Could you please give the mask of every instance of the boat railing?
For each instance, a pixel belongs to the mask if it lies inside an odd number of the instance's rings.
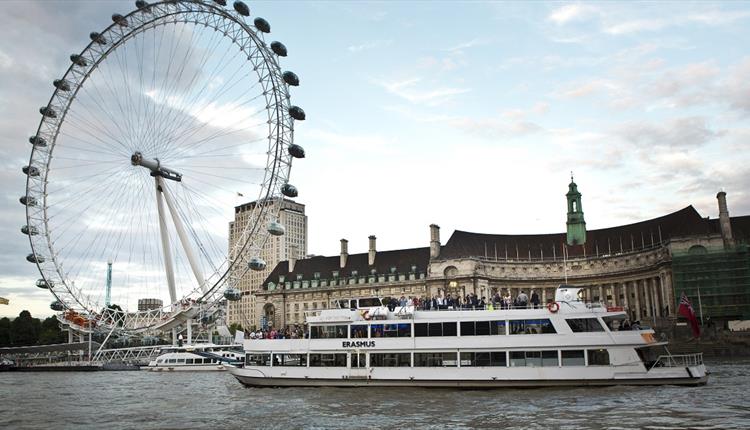
[[[649,370],[658,367],[686,367],[697,366],[703,364],[703,353],[694,353],[692,354],[666,355],[660,355]]]

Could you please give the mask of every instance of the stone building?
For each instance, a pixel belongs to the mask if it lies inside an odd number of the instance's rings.
[[[369,253],[349,255],[346,241],[342,239],[341,255],[280,262],[266,279],[257,294],[259,310],[278,326],[303,322],[304,311],[327,307],[332,299],[365,297],[454,295],[461,296],[472,293],[489,298],[496,292],[516,296],[522,291],[536,290],[544,304],[552,300],[556,286],[566,283],[585,287],[586,300],[627,308],[633,319],[651,323],[665,321],[658,318],[675,317],[677,303],[683,290],[690,298],[698,312],[698,300],[712,303],[714,317],[741,319],[750,318],[750,261],[747,244],[750,239],[750,216],[729,217],[724,193],[718,193],[720,220],[704,218],[691,206],[661,217],[626,225],[586,231],[580,196],[575,183],[571,181],[568,195],[568,231],[564,233],[529,235],[490,234],[455,231],[443,246],[440,241],[440,228],[436,225],[430,225],[430,247],[376,252],[374,235],[370,237]],[[704,284],[701,300],[696,295]]]
[[[246,271],[239,281],[238,287],[243,293],[242,299],[235,302],[229,302],[227,306],[227,324],[239,323],[244,327],[256,325],[260,317],[256,312],[256,297],[253,293],[258,290],[264,280],[279,262],[288,260],[301,258],[307,254],[307,217],[305,213],[305,205],[286,199],[278,199],[273,202],[279,211],[278,222],[285,226],[285,234],[281,236],[270,236],[259,256],[267,263],[266,269],[261,271]],[[233,249],[235,244],[248,222],[256,202],[251,202],[235,207],[235,220],[229,224],[229,250]],[[245,256],[241,261],[248,261],[250,256]]]

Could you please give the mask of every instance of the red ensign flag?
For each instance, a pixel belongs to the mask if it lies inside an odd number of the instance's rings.
[[[694,337],[700,337],[700,329],[699,324],[694,311],[690,302],[683,291],[680,301],[678,311],[679,314],[687,318],[692,330]]]

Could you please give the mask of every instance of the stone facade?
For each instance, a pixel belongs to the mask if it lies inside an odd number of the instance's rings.
[[[245,327],[255,326],[260,317],[258,310],[263,304],[257,304],[255,293],[268,275],[279,262],[295,258],[303,258],[307,252],[307,218],[304,205],[287,199],[280,199],[274,202],[279,212],[278,222],[284,226],[286,231],[283,236],[270,236],[259,256],[267,263],[266,269],[261,271],[248,271],[239,279],[238,287],[243,293],[242,300],[235,302],[229,302],[227,308],[227,324],[237,323]],[[229,224],[229,249],[233,249],[235,244],[248,221],[255,202],[235,207],[235,220]],[[242,261],[247,261],[250,256],[245,256]]]

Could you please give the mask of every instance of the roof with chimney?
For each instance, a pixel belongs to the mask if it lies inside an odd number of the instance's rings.
[[[456,230],[445,245],[441,248],[440,259],[475,257],[494,259],[524,260],[556,257],[562,257],[564,251],[566,256],[571,257],[596,256],[637,250],[657,246],[673,237],[680,237],[713,234],[720,234],[719,220],[702,218],[693,206],[688,206],[680,210],[661,217],[626,225],[594,230],[587,230],[585,245],[566,246],[566,233],[522,235],[484,234]],[[731,217],[734,238],[750,239],[750,216]]]
[[[340,255],[332,256],[316,256],[304,259],[296,260],[293,272],[289,272],[289,261],[279,262],[274,269],[264,281],[264,286],[270,282],[278,283],[280,275],[285,276],[286,280],[296,280],[299,274],[304,280],[314,279],[315,273],[319,273],[320,279],[329,279],[333,278],[333,272],[338,271],[341,278],[350,277],[355,270],[358,276],[365,276],[370,274],[373,269],[378,274],[391,273],[391,269],[395,268],[396,273],[426,272],[429,264],[430,247],[417,248],[376,252],[374,264],[369,266],[369,253],[351,254],[347,256],[346,265],[341,269],[340,264]]]

